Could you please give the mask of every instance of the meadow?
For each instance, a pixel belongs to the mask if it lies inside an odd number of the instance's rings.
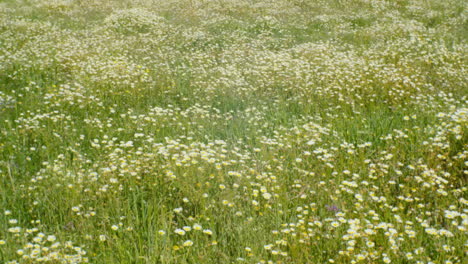
[[[259,263],[263,264],[348,263],[439,264],[468,263],[468,43],[467,0],[71,0],[0,0],[0,263],[16,264],[49,263],[137,263],[188,264]]]

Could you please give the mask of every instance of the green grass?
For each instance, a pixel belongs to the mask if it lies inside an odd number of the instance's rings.
[[[0,263],[389,263],[463,263],[467,256],[468,201],[467,188],[468,122],[466,56],[466,2],[457,0],[445,1],[253,1],[53,1],[0,1],[0,206]]]

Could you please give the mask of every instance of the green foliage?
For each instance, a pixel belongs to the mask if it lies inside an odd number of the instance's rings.
[[[467,256],[468,201],[467,192],[468,127],[465,1],[290,0],[268,1],[227,0],[215,1],[186,0],[42,1],[0,1],[0,263],[424,263],[463,263]]]

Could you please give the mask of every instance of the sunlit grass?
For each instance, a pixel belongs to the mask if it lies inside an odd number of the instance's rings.
[[[467,186],[468,122],[466,56],[466,1],[285,1],[200,1],[179,0],[169,1],[0,1],[0,263],[426,263],[465,263],[467,256],[468,201]]]

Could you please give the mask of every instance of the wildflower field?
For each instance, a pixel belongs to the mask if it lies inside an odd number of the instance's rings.
[[[459,0],[0,0],[0,263],[160,263],[165,264],[210,263],[361,263],[432,264],[468,263],[468,1]]]

